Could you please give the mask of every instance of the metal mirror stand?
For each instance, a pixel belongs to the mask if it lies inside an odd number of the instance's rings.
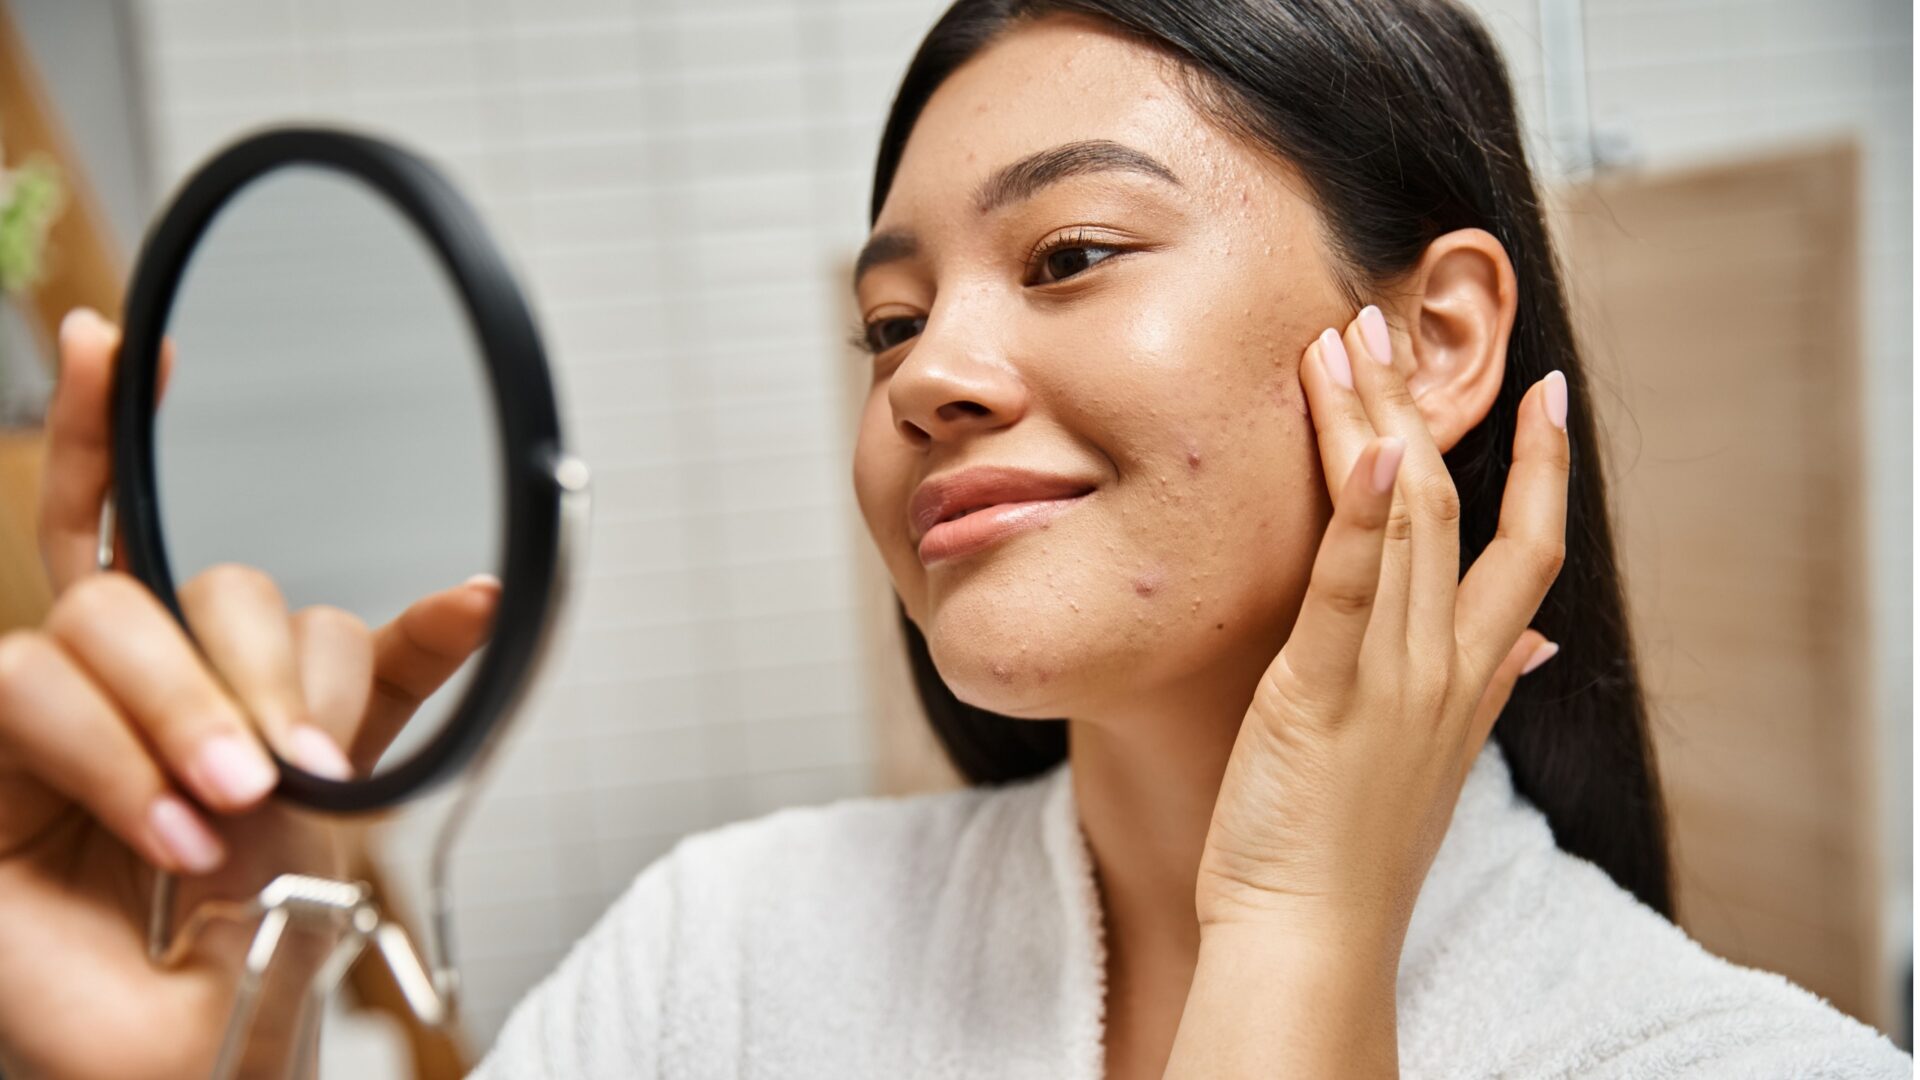
[[[325,1003],[370,941],[385,960],[415,1017],[435,1028],[452,1019],[459,994],[458,974],[452,956],[450,854],[504,733],[547,661],[554,630],[588,531],[590,489],[588,468],[577,458],[561,453],[551,463],[551,475],[560,493],[560,515],[554,579],[540,636],[523,681],[491,727],[485,743],[455,782],[458,791],[436,829],[430,860],[426,961],[404,927],[383,914],[368,884],[291,873],[277,876],[249,901],[203,901],[173,933],[176,877],[158,870],[147,924],[149,957],[157,966],[172,967],[188,956],[201,932],[215,922],[259,923],[246,953],[233,1007],[213,1071],[214,1080],[236,1077],[258,1007],[263,980],[290,927],[300,925],[342,935],[310,982],[295,1026],[293,1077],[310,1080],[317,1065],[316,1042]],[[112,567],[116,522],[112,494],[103,503],[96,561],[101,570]]]

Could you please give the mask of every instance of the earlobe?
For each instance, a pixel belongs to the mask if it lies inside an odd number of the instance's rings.
[[[1402,310],[1415,366],[1408,376],[1408,386],[1425,417],[1439,450],[1447,451],[1486,417],[1499,393],[1505,373],[1507,348],[1517,304],[1517,285],[1511,262],[1499,241],[1483,229],[1461,229],[1434,239],[1409,278]]]

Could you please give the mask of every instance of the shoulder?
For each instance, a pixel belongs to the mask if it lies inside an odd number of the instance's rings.
[[[1445,1064],[1461,1052],[1505,1074],[1570,1077],[1911,1077],[1913,1063],[1888,1038],[1779,974],[1739,965],[1711,953],[1672,922],[1620,887],[1598,866],[1553,846],[1543,819],[1523,824],[1504,857],[1479,862],[1480,874],[1462,888],[1421,955],[1407,957],[1402,980],[1402,1035],[1439,1075],[1463,1075]],[[1521,799],[1515,816],[1540,815]]]
[[[1579,1051],[1592,1076],[1911,1077],[1912,1061],[1885,1036],[1778,973],[1741,965],[1712,953],[1668,919],[1636,900],[1591,862],[1557,851],[1556,906],[1568,916],[1558,953],[1566,963],[1578,944],[1587,956],[1571,969],[1575,988],[1588,987],[1614,1004],[1598,1013]]]
[[[743,1057],[776,1049],[826,1061],[867,1044],[833,1037],[854,1016],[883,1016],[889,1000],[925,980],[932,926],[951,917],[954,893],[974,890],[987,861],[1025,848],[1045,859],[1034,842],[1051,774],[1015,784],[910,796],[853,798],[818,806],[791,808],[687,836],[640,874],[556,969],[515,1009],[481,1072],[488,1075],[725,1075],[740,1072]],[[716,1031],[753,1032],[747,1043],[710,1037]]]
[[[1040,806],[1048,786],[1045,776],[1007,785],[971,787],[919,795],[855,797],[821,805],[791,808],[687,836],[665,858],[684,898],[698,897],[703,919],[733,914],[765,919],[781,914],[794,919],[813,919],[824,913],[808,901],[847,904],[866,896],[891,905],[942,880],[983,833],[1012,844],[1036,830]],[[786,902],[777,913],[755,902],[756,891],[778,889]]]
[[[857,797],[822,805],[791,808],[687,836],[643,874],[609,914],[610,919],[643,921],[675,930],[676,966],[698,966],[711,976],[760,977],[769,963],[785,965],[801,960],[845,972],[894,950],[914,951],[938,919],[950,919],[952,905],[984,902],[986,884],[997,878],[1044,876],[1053,858],[1043,838],[1048,797],[1058,794],[1057,771],[1015,783],[916,795]]]

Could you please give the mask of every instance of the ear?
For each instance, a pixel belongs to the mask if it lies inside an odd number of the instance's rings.
[[[1434,240],[1397,292],[1401,332],[1407,335],[1415,369],[1406,375],[1409,389],[1426,419],[1437,447],[1444,453],[1487,416],[1503,384],[1507,348],[1517,306],[1517,284],[1511,262],[1499,241],[1483,229],[1454,230]]]

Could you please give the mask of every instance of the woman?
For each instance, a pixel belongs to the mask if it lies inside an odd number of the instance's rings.
[[[690,838],[654,865],[511,1019],[481,1072],[491,1076],[1907,1076],[1912,1062],[1883,1038],[1782,979],[1713,959],[1672,926],[1664,826],[1578,364],[1501,63],[1479,25],[1444,0],[960,1],[931,32],[908,72],[879,152],[872,229],[854,281],[874,371],[853,465],[858,502],[897,587],[923,700],[950,755],[978,786],[956,793],[793,810]],[[198,589],[188,615],[275,645],[267,661],[226,645],[226,661],[252,672],[198,729],[168,714],[196,660],[137,587],[78,569],[106,470],[98,435],[112,331],[83,317],[68,332],[50,475],[48,560],[64,592],[48,627],[0,652],[0,708],[17,806],[63,821],[69,798],[106,828],[89,844],[47,825],[2,868],[0,900],[39,928],[0,933],[8,968],[109,1003],[110,1024],[168,1034],[162,1064],[109,1045],[9,978],[0,1043],[27,1070],[120,1076],[202,1068],[228,993],[214,962],[180,975],[149,972],[136,947],[137,889],[108,879],[144,862],[235,877],[244,856],[306,835],[270,815],[207,819],[170,792],[177,783],[217,814],[259,806],[257,741],[205,755],[212,731],[240,740],[243,712],[281,749],[324,765],[373,753],[311,688],[341,682],[351,639],[390,676],[425,661],[286,619],[268,583],[237,573]],[[454,640],[492,611],[488,585],[430,597],[411,616]],[[88,709],[128,749],[117,771],[42,732]]]

